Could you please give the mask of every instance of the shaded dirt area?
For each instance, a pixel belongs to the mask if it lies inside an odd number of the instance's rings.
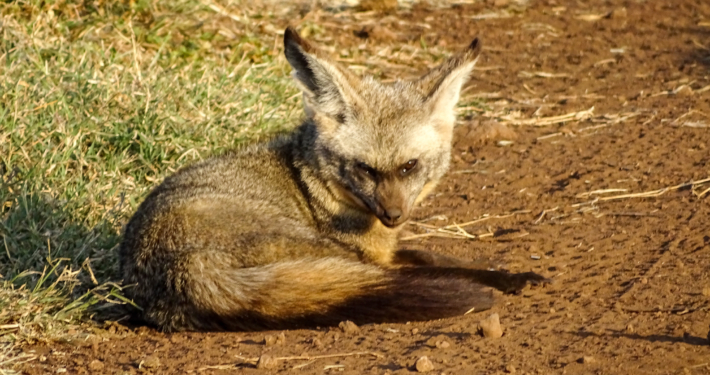
[[[710,184],[677,185],[710,177],[710,3],[701,0],[554,2],[531,2],[526,9],[475,4],[446,9],[419,7],[386,17],[366,39],[352,33],[364,28],[351,13],[320,16],[328,35],[338,35],[340,45],[387,45],[392,39],[423,40],[426,44],[450,47],[466,44],[473,35],[480,34],[486,47],[467,92],[470,97],[487,97],[485,104],[474,104],[457,129],[452,169],[435,194],[424,202],[404,235],[403,247],[431,249],[469,259],[486,258],[504,263],[511,271],[535,271],[554,278],[554,285],[524,291],[521,295],[499,295],[497,305],[490,311],[432,322],[362,326],[356,333],[335,328],[304,330],[278,332],[161,334],[146,328],[129,329],[119,325],[88,340],[31,348],[39,358],[20,368],[30,375],[64,370],[68,373],[272,373],[281,372],[362,374],[409,373],[420,356],[429,356],[436,374],[563,374],[710,374],[710,363],[710,193],[703,194]],[[513,125],[521,120],[582,112],[594,107],[592,116],[582,120],[542,126]],[[505,334],[500,338],[484,338],[477,332],[478,321],[498,312]],[[300,357],[277,360],[272,369],[258,369],[251,360],[266,354],[275,357]],[[652,197],[617,197],[665,188]],[[302,357],[347,353],[341,357],[306,359]],[[505,11],[510,18],[479,17]],[[507,128],[493,122],[493,118],[509,122]],[[462,227],[442,227],[485,219]],[[482,236],[469,240],[461,231]]]

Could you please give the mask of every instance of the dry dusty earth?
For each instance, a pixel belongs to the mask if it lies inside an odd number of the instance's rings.
[[[538,126],[548,117],[594,109],[591,118],[537,127],[535,124],[511,124],[505,128],[477,116],[463,121],[457,131],[453,167],[435,195],[419,208],[402,247],[426,248],[470,259],[483,257],[504,263],[512,272],[532,270],[554,278],[551,286],[523,291],[521,295],[500,295],[493,310],[439,321],[361,326],[357,332],[345,332],[337,327],[283,332],[283,339],[265,342],[267,334],[276,339],[282,332],[163,334],[141,327],[115,325],[98,339],[29,348],[39,357],[20,369],[27,373],[204,373],[204,374],[295,372],[361,374],[408,373],[421,355],[433,361],[434,374],[710,374],[710,346],[707,338],[710,323],[710,184],[677,185],[710,177],[710,2],[704,0],[622,1],[535,1],[516,13],[504,0],[445,9],[418,7],[383,18],[365,40],[356,16],[331,14],[318,19],[341,45],[367,43],[388,44],[388,38],[422,39],[430,45],[452,47],[464,45],[473,35],[481,35],[486,47],[468,92],[487,96],[487,107],[471,108],[472,111],[511,110],[520,112],[518,119],[536,118]],[[478,322],[492,313],[499,313],[504,335],[499,338],[485,338],[478,333]],[[273,358],[372,352],[377,353],[309,359],[277,359],[271,369],[256,368],[252,359],[265,355]],[[486,219],[462,227],[468,233],[483,236],[473,239],[464,237],[458,228],[435,229],[482,218]],[[491,12],[510,11],[511,18],[479,17]],[[655,197],[619,196],[663,189]]]

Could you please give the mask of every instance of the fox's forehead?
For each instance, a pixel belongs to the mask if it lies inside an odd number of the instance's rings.
[[[385,170],[396,169],[402,164],[412,159],[425,159],[429,157],[437,157],[442,148],[440,146],[450,141],[446,135],[438,131],[436,126],[426,118],[410,119],[403,119],[401,123],[362,124],[356,123],[344,125],[339,130],[335,138],[339,152],[348,159],[363,162],[379,170]]]
[[[412,133],[392,133],[379,135],[372,133],[358,132],[354,131],[349,134],[338,137],[338,152],[348,160],[363,162],[378,170],[384,171],[396,169],[408,160],[415,159],[425,160],[430,158],[438,159],[440,153],[446,149],[441,147],[447,141],[432,127],[423,127]]]
[[[442,127],[436,125],[424,103],[424,98],[414,85],[407,82],[397,82],[386,85],[367,78],[363,80],[363,91],[358,94],[365,106],[357,109],[353,119],[341,125],[335,132],[335,139],[340,153],[352,160],[358,160],[380,170],[396,169],[408,160],[425,158],[442,150],[441,145],[450,141],[450,134],[441,131]]]

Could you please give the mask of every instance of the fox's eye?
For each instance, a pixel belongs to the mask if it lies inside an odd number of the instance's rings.
[[[376,170],[368,165],[364,163],[360,162],[361,163],[357,163],[356,167],[363,172],[370,176],[374,178],[377,174]]]
[[[417,163],[417,159],[412,159],[407,162],[400,167],[400,171],[402,175],[406,175],[407,174],[416,167]]]

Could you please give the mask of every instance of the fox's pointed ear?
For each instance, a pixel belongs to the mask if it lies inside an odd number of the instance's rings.
[[[357,93],[360,83],[360,79],[348,71],[341,68],[307,41],[302,38],[291,26],[284,31],[284,49],[286,58],[294,70],[293,75],[303,92],[307,116],[312,117],[316,114],[322,114],[338,122],[342,123],[347,115],[359,105],[361,101]]]
[[[421,90],[425,95],[425,100],[431,111],[432,117],[442,122],[447,125],[453,126],[455,119],[455,108],[459,100],[461,90],[463,86],[467,81],[476,63],[481,51],[481,44],[478,38],[475,38],[466,48],[448,59],[444,63],[433,69],[423,76],[417,82]]]

